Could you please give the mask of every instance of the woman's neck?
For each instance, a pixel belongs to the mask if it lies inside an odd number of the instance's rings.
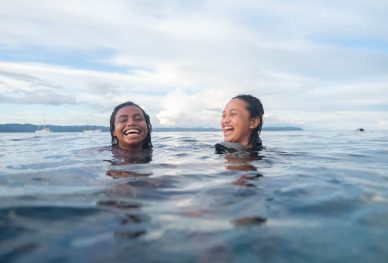
[[[138,145],[130,146],[126,146],[120,145],[120,142],[118,145],[118,148],[129,151],[136,152],[140,152],[142,149],[142,144]]]

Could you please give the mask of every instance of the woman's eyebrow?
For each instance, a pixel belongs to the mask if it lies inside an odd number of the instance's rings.
[[[225,110],[221,113],[224,114],[227,112],[230,112],[235,111],[239,112],[239,110],[237,109],[228,109],[230,110]]]

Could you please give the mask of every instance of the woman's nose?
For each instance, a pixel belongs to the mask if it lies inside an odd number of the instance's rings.
[[[126,123],[126,126],[131,125],[133,125],[134,124],[134,120],[131,118],[129,118]]]

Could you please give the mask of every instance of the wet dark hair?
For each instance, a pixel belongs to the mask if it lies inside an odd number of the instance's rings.
[[[260,121],[259,125],[254,129],[250,135],[248,145],[249,147],[255,149],[255,148],[259,148],[263,145],[259,136],[260,135],[263,124],[263,120],[264,110],[263,106],[260,100],[254,96],[250,95],[241,94],[232,98],[233,99],[238,99],[243,100],[246,104],[246,108],[249,112],[250,118],[255,118],[259,117]]]
[[[146,137],[144,141],[143,142],[142,149],[150,149],[153,147],[151,141],[151,136],[152,126],[150,122],[150,118],[149,116],[141,107],[134,103],[130,101],[123,103],[116,106],[113,111],[110,118],[110,124],[111,142],[112,146],[118,146],[118,141],[116,136],[114,136],[115,124],[115,118],[117,113],[121,108],[129,106],[134,106],[140,109],[144,116],[147,126],[148,129]]]

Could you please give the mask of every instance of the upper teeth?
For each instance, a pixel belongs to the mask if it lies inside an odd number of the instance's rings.
[[[223,128],[225,129],[223,130],[232,130],[233,128],[234,127],[227,126]]]
[[[139,134],[141,132],[139,130],[135,129],[132,129],[125,131],[126,136],[127,135],[133,133]]]

